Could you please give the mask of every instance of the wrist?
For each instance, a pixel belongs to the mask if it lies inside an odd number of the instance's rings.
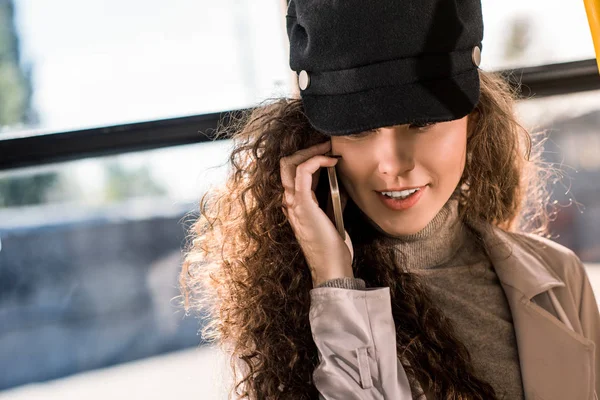
[[[364,280],[359,278],[343,277],[345,278],[337,278],[326,281],[314,287],[317,288],[325,287],[336,288],[348,289],[355,290],[363,290],[366,288],[366,284]]]
[[[334,274],[320,275],[322,276],[313,277],[313,287],[317,287],[326,282],[329,281],[335,280],[354,279],[354,275],[352,271],[347,272]]]

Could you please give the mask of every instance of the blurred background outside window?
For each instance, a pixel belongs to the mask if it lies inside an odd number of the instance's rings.
[[[224,180],[230,141],[219,141],[0,171],[0,372],[0,400],[81,398],[130,398],[161,399],[179,394],[201,398],[225,398],[228,366],[221,354],[201,344],[197,332],[202,321],[184,315],[178,303],[177,277],[185,235],[203,193]],[[285,26],[285,0],[160,1],[74,0],[0,0],[0,139],[47,134],[240,109],[256,105],[268,98],[294,95],[295,82],[288,65]],[[519,101],[518,111],[526,127],[548,131],[545,157],[565,176],[555,187],[554,198],[561,210],[551,227],[556,240],[570,247],[584,260],[594,284],[600,286],[600,245],[600,92],[591,91]],[[582,2],[547,1],[483,0],[485,32],[481,67],[486,70],[526,67],[594,58],[593,47]]]

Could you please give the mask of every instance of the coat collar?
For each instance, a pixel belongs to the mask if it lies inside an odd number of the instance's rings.
[[[526,248],[524,243],[520,243],[519,239],[497,227],[490,225],[484,228],[480,227],[475,229],[480,233],[487,248],[498,278],[503,285],[507,285],[522,293],[529,300],[541,293],[555,287],[564,287],[565,283],[556,276],[553,272],[546,268],[539,258]]]
[[[546,400],[583,399],[594,399],[594,384],[595,380],[593,342],[569,328],[560,321],[554,308],[541,306],[531,301],[533,297],[558,287],[566,287],[565,283],[552,271],[546,267],[535,251],[526,244],[516,235],[508,233],[496,227],[479,231],[488,249],[490,258],[507,299],[511,311],[518,350],[525,399]],[[558,259],[552,262],[561,263],[565,261]],[[570,294],[565,296],[570,300]]]

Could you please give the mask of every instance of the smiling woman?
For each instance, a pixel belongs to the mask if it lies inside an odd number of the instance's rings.
[[[223,344],[232,355],[239,378],[238,395],[245,394],[251,398],[288,393],[295,398],[312,398],[316,390],[338,399],[340,393],[328,379],[348,380],[351,391],[374,394],[397,387],[394,379],[380,387],[360,387],[360,379],[338,371],[334,358],[341,357],[352,365],[352,354],[330,354],[326,347],[336,348],[356,340],[341,333],[323,339],[333,315],[318,317],[312,307],[326,307],[328,296],[339,296],[326,286],[356,290],[364,287],[389,288],[396,333],[386,332],[396,338],[401,363],[414,391],[444,392],[448,386],[464,393],[488,393],[480,398],[493,398],[492,387],[517,399],[532,388],[522,386],[512,324],[501,322],[510,319],[509,307],[486,255],[487,247],[494,248],[494,240],[483,240],[491,226],[508,232],[544,230],[547,218],[545,182],[539,156],[541,148],[516,121],[512,109],[513,94],[502,77],[480,71],[481,98],[474,110],[466,117],[429,126],[426,130],[411,129],[406,125],[388,126],[355,138],[343,136],[329,138],[311,127],[298,100],[283,100],[253,111],[232,130],[235,147],[231,159],[234,168],[225,188],[204,199],[201,209],[203,216],[195,223],[192,242],[180,278],[189,304],[202,304],[211,317],[203,336]],[[343,217],[355,252],[351,272],[340,261],[348,257],[346,247],[317,204],[305,207],[299,202],[301,184],[297,183],[295,197],[283,192],[295,188],[279,170],[281,156],[314,157],[314,164],[336,165],[347,202]],[[456,305],[454,290],[464,290],[467,304],[478,304],[487,297],[485,317]],[[394,207],[398,200],[381,198],[384,192],[419,187],[419,191],[400,203],[405,207]],[[346,310],[329,310],[336,316],[346,315],[356,322],[366,318],[348,304]],[[491,331],[479,336],[468,327],[483,318]],[[507,375],[493,375],[492,360],[504,358]],[[333,270],[341,276],[316,288],[315,276],[331,275]],[[492,330],[498,336],[493,358],[485,348]],[[315,171],[314,166],[298,165],[295,173],[304,173],[303,182]],[[376,360],[393,369],[394,348],[385,342],[391,358]],[[390,317],[378,314],[371,323],[394,326]],[[315,199],[327,197],[327,185],[316,184]],[[323,156],[330,138],[333,153],[341,156],[339,161]],[[311,231],[309,220],[324,223],[322,232]],[[431,278],[446,290],[430,293]],[[484,278],[472,283],[470,265]],[[387,310],[391,306],[380,300],[375,309]],[[363,329],[347,324],[346,332]],[[428,352],[434,348],[438,363]],[[316,174],[321,184],[327,175]],[[313,245],[302,245],[318,236]],[[355,398],[349,391],[343,398]],[[319,273],[326,265],[330,272]],[[310,290],[312,303],[305,296]],[[467,384],[463,377],[472,374]]]
[[[453,399],[596,398],[600,383],[594,360],[600,358],[600,317],[591,285],[578,257],[566,248],[543,238],[551,209],[546,185],[549,171],[541,160],[541,143],[518,123],[514,109],[515,95],[501,76],[480,70],[482,27],[480,1],[444,2],[385,1],[367,9],[353,1],[338,3],[290,0],[286,14],[291,68],[297,73],[301,98],[283,99],[255,109],[229,131],[235,143],[230,162],[233,169],[225,186],[203,199],[180,277],[187,307],[202,305],[210,322],[203,334],[224,346],[231,355],[236,382],[233,397],[293,399]],[[341,236],[326,213],[327,189],[325,168],[338,170],[346,232]]]

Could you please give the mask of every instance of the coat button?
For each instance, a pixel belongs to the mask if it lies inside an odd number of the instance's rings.
[[[310,84],[310,78],[307,72],[308,71],[303,70],[299,73],[298,80],[298,85],[301,90],[305,90]]]
[[[478,68],[481,62],[481,49],[477,46],[475,46],[472,51],[472,60],[473,64]]]

